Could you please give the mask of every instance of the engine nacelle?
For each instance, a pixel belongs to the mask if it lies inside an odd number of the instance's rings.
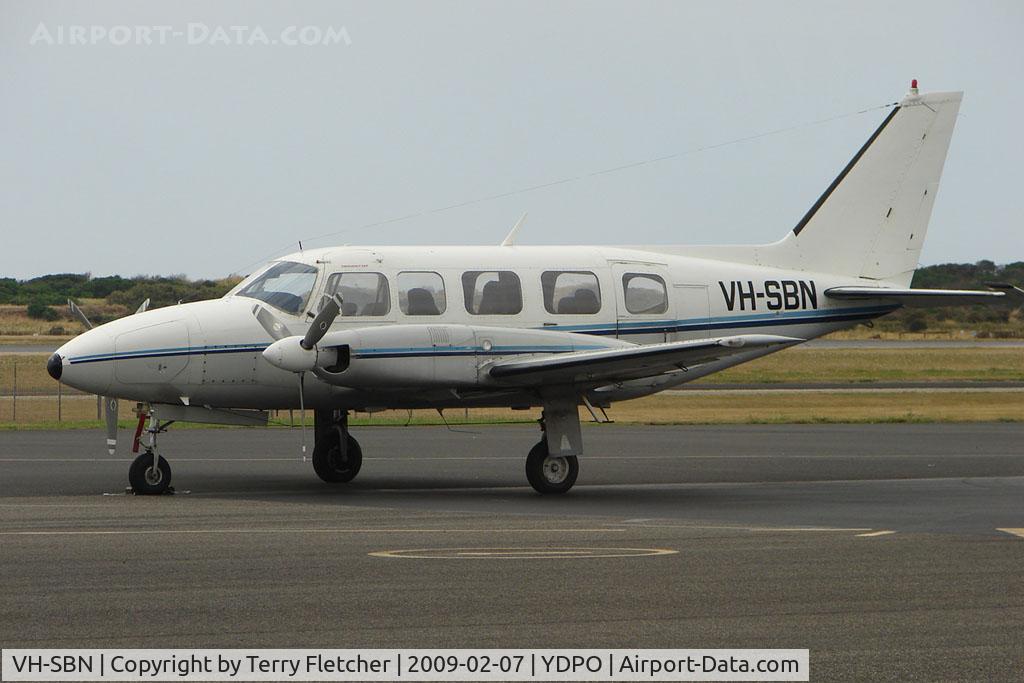
[[[548,330],[457,325],[382,325],[326,334],[320,343],[321,353],[332,348],[337,354],[331,363],[318,363],[323,371],[316,374],[322,380],[346,387],[371,389],[433,386],[455,388],[497,384],[487,372],[491,364],[504,358],[622,347],[632,344],[617,339]],[[348,363],[338,363],[338,358],[345,358]]]

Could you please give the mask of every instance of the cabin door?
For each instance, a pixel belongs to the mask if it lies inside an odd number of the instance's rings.
[[[614,262],[612,268],[616,307],[616,327],[617,337],[635,343],[648,344],[669,341],[675,325],[675,312],[673,288],[665,264],[643,262]]]

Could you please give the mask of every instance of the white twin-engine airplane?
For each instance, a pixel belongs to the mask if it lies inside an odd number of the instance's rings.
[[[582,447],[579,411],[652,394],[907,306],[985,302],[1021,291],[1004,284],[1006,291],[910,290],[962,95],[958,92],[918,94],[916,82],[799,222],[780,242],[761,246],[530,247],[513,245],[517,225],[502,245],[494,247],[342,247],[303,251],[273,262],[247,278],[222,298],[141,312],[91,329],[62,346],[48,361],[49,374],[73,387],[107,397],[109,450],[115,452],[117,397],[143,403],[134,449],[148,417],[145,451],[130,466],[129,482],[137,494],[156,494],[168,490],[172,472],[156,448],[156,437],[173,421],[266,425],[270,409],[314,408],[313,470],[326,482],[350,482],[361,468],[361,448],[348,429],[349,410],[486,407],[542,408],[541,439],[526,456],[526,479],[541,494],[565,493],[575,484]]]

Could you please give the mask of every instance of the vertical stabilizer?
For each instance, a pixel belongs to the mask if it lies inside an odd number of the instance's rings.
[[[782,241],[758,249],[758,260],[767,265],[841,274],[908,286],[917,265],[962,96],[961,92],[918,94],[915,81],[910,92],[889,114],[828,188]]]

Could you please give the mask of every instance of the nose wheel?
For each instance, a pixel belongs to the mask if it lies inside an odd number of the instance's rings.
[[[318,441],[314,449],[312,459],[314,470],[323,481],[331,483],[343,483],[351,481],[358,473],[361,467],[362,457],[361,448],[357,440],[347,433],[343,434],[341,428],[335,428],[333,439],[329,435],[322,441]]]
[[[577,456],[549,456],[547,441],[543,439],[530,450],[526,463],[526,473],[528,481],[537,492],[543,494],[557,494],[564,493],[571,489],[577,479],[579,468]]]
[[[135,458],[129,469],[129,482],[134,492],[139,495],[156,495],[164,493],[168,490],[171,479],[171,468],[165,459],[154,452],[147,451]]]
[[[348,431],[347,413],[336,411],[319,411],[315,411],[315,443],[312,458],[314,471],[321,480],[330,483],[345,483],[353,480],[361,468],[362,458],[361,447]]]

